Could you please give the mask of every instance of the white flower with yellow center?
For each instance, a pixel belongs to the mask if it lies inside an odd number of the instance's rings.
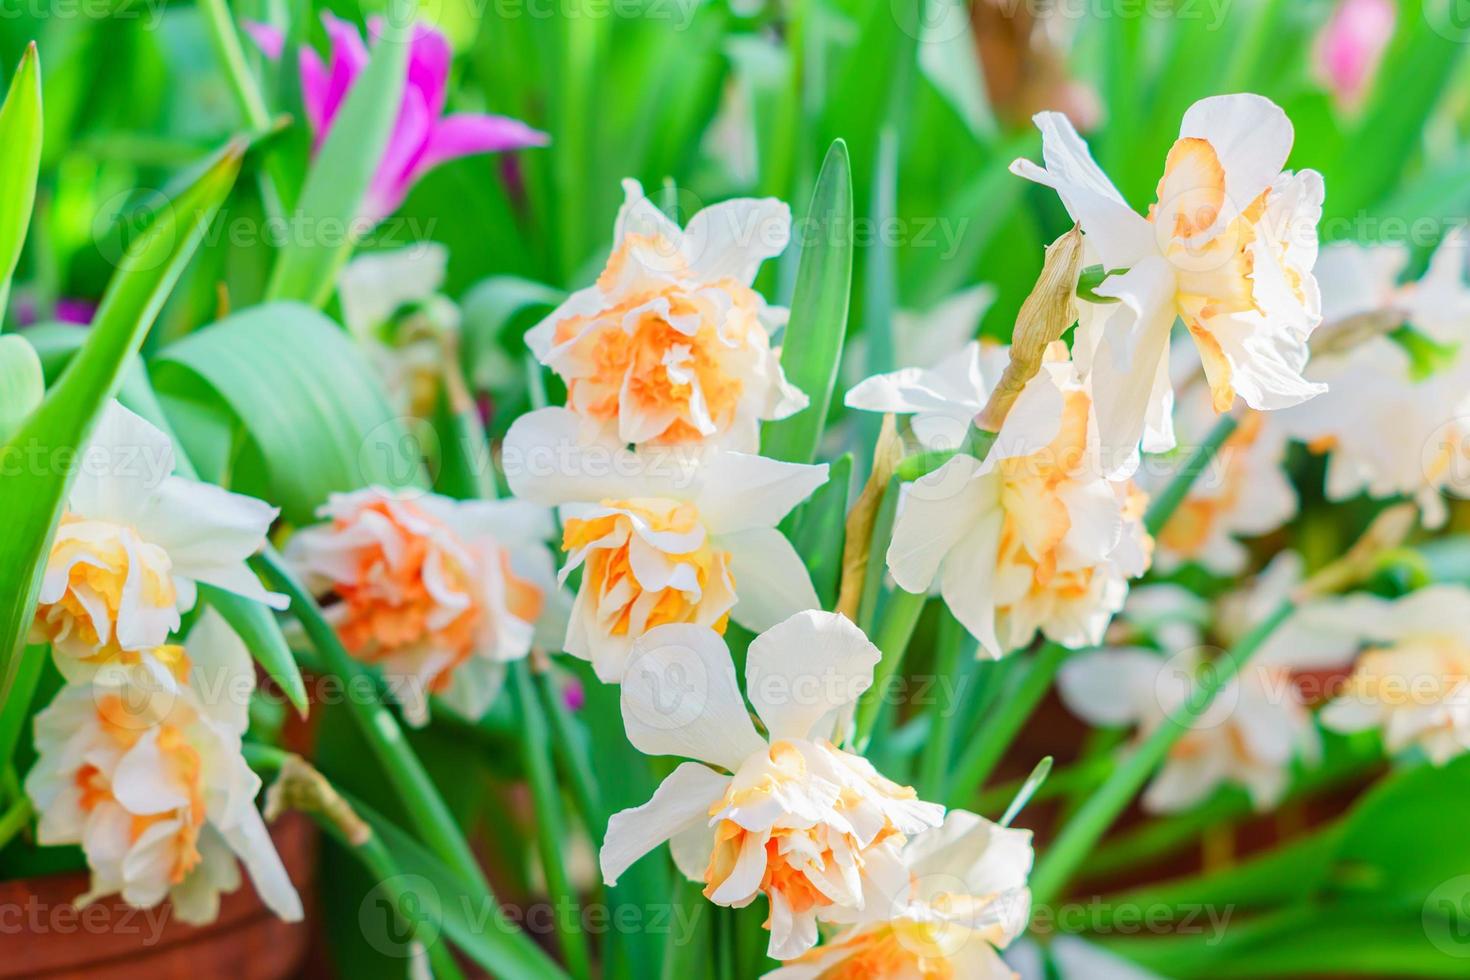
[[[1324,315],[1330,324],[1361,317],[1383,317],[1385,327],[1406,323],[1448,349],[1445,359],[1425,376],[1402,344],[1386,336],[1371,336],[1351,346],[1314,357],[1307,376],[1331,386],[1328,394],[1281,414],[1283,427],[1314,449],[1329,453],[1326,488],[1328,499],[1338,502],[1366,494],[1377,499],[1405,495],[1419,503],[1426,526],[1439,527],[1448,516],[1443,493],[1470,499],[1470,354],[1463,347],[1470,338],[1470,290],[1465,283],[1467,238],[1461,232],[1448,237],[1433,256],[1428,273],[1419,282],[1397,285],[1409,255],[1403,247],[1336,244],[1325,248],[1317,269],[1324,296]]]
[[[852,913],[850,925],[831,939],[765,976],[765,980],[908,980],[912,978],[965,978],[969,980],[1011,980],[1015,975],[997,954],[1023,931],[1030,915],[1030,895],[1026,885],[1033,858],[1030,832],[1003,828],[968,811],[950,810],[940,827],[922,832],[904,844],[893,880],[875,884],[862,910]]]
[[[666,623],[692,623],[723,632],[730,617],[757,633],[801,610],[820,606],[804,562],[776,525],[827,478],[827,466],[794,464],[714,447],[653,447],[636,453],[623,447],[610,434],[590,443],[581,442],[580,421],[567,409],[547,408],[517,419],[506,437],[503,458],[509,485],[516,495],[539,504],[561,507],[566,564],[560,573],[563,580],[580,567],[582,576],[565,639],[565,652],[590,661],[603,681],[620,682],[630,646],[645,631]]]
[[[1249,410],[1242,413],[1237,427],[1221,446],[1208,467],[1197,476],[1188,493],[1156,537],[1155,566],[1166,573],[1192,561],[1217,574],[1236,575],[1244,570],[1250,554],[1236,538],[1260,536],[1281,527],[1298,513],[1298,497],[1284,469],[1288,438],[1277,414]],[[1147,458],[1137,479],[1149,491],[1161,491],[1188,462],[1193,448],[1201,444],[1216,422],[1208,389],[1194,364],[1188,364],[1190,379],[1176,381],[1177,401],[1174,420],[1182,446],[1171,458]]]
[[[1312,275],[1324,190],[1316,171],[1282,172],[1294,138],[1291,123],[1277,105],[1260,96],[1244,94],[1205,98],[1186,111],[1147,218],[1132,210],[1098,167],[1065,115],[1047,111],[1034,118],[1043,135],[1044,169],[1024,159],[1012,164],[1014,173],[1054,188],[1085,233],[1089,256],[1109,274],[1094,293],[1118,302],[1081,303],[1075,352],[1080,369],[1092,382],[1107,459],[1121,463],[1142,441],[1145,452],[1171,449],[1169,356],[1170,332],[1179,317],[1192,335],[1205,369],[1217,413],[1229,409],[1238,394],[1251,408],[1268,411],[1301,403],[1325,389],[1303,378],[1309,335],[1321,320],[1318,287]]]
[[[249,699],[254,686],[253,666],[244,645],[217,614],[209,609],[191,631],[187,641],[188,685],[172,689],[83,684],[67,685],[35,719],[37,759],[25,785],[39,815],[38,842],[44,845],[80,844],[93,874],[90,889],[76,900],[80,906],[113,893],[135,907],[149,908],[168,898],[182,921],[199,924],[216,918],[220,893],[235,890],[240,879],[236,858],[243,862],[263,901],[280,917],[292,922],[302,918],[302,907],[254,803],[261,784],[241,755],[241,736],[247,727]]]
[[[1104,477],[1091,398],[1069,361],[1051,359],[1029,383],[1014,404],[984,462],[962,451],[925,478],[905,485],[887,556],[887,568],[899,585],[910,592],[925,592],[937,579],[943,601],[993,658],[1029,644],[1038,631],[1066,647],[1096,644],[1127,595],[1128,581],[1148,568],[1152,543],[1141,525],[1146,497],[1129,482]],[[987,353],[974,343],[956,357],[929,371],[910,369],[869,379],[848,393],[849,407],[914,415],[913,428],[926,447],[938,449],[959,446],[986,394],[986,373],[997,370],[1005,352]]]
[[[1314,764],[1320,756],[1320,743],[1305,696],[1293,678],[1297,671],[1335,669],[1350,661],[1357,644],[1347,632],[1333,628],[1329,607],[1316,604],[1302,609],[1277,628],[1236,677],[1223,688],[1205,714],[1173,745],[1164,764],[1142,797],[1143,807],[1154,812],[1177,812],[1198,805],[1224,784],[1244,787],[1259,810],[1271,809],[1288,789],[1293,763]],[[1185,703],[1199,674],[1220,651],[1204,645],[1202,621],[1210,616],[1207,604],[1176,586],[1159,584],[1134,591],[1123,616],[1154,636],[1164,650],[1127,647],[1087,652],[1062,665],[1057,688],[1069,710],[1099,727],[1137,726],[1139,740],[1147,737]],[[1283,551],[1249,588],[1223,598],[1215,615],[1217,639],[1227,647],[1235,644],[1272,612],[1301,580],[1301,561],[1295,553]]]
[[[525,657],[536,642],[544,647],[558,643],[557,595],[553,558],[546,542],[553,530],[549,511],[521,501],[458,501],[433,494],[373,487],[331,496],[318,513],[328,522],[303,529],[289,541],[285,556],[316,594],[336,596],[325,609],[348,651],[357,658],[380,666],[411,725],[423,725],[428,720],[428,697],[432,692],[467,718],[482,717],[501,687],[506,663]]]
[[[600,859],[604,880],[611,886],[633,862],[668,840],[677,867],[692,880],[705,882],[705,897],[722,906],[742,908],[764,894],[768,902],[769,956],[784,960],[802,954],[816,942],[818,921],[861,909],[875,883],[903,873],[900,851],[907,836],[941,824],[943,807],[918,800],[913,790],[882,778],[865,759],[839,749],[831,742],[836,721],[871,683],[879,652],[846,618],[808,610],[772,627],[749,644],[745,689],[767,735],[759,734],[742,699],[728,649],[717,634],[700,626],[674,624],[651,630],[635,646],[621,690],[623,720],[631,743],[645,753],[700,760],[679,764],[645,805],[615,814],[610,820]]]
[[[76,474],[44,573],[30,642],[52,644],[58,668],[69,680],[84,681],[107,663],[146,661],[179,627],[181,614],[194,608],[198,583],[206,583],[283,610],[287,597],[267,592],[244,562],[261,547],[278,510],[258,500],[174,475],[174,449],[168,436],[114,401],[104,411],[87,449],[78,456]]]
[[[1470,591],[1460,586],[1434,585],[1393,601],[1361,594],[1337,603],[1332,613],[1337,628],[1353,631],[1375,643],[1359,657],[1341,695],[1322,709],[1321,720],[1326,727],[1343,733],[1379,728],[1390,753],[1416,746],[1438,765],[1470,750]]]
[[[625,444],[676,444],[716,439],[744,452],[757,449],[760,421],[787,417],[807,405],[807,396],[787,382],[769,334],[784,323],[786,310],[768,307],[751,286],[761,262],[782,252],[789,238],[790,214],[786,205],[773,199],[737,199],[703,209],[682,230],[645,197],[637,181],[625,180],[625,201],[617,217],[612,255],[595,285],[577,292],[525,336],[535,356],[567,383],[567,405],[593,430],[608,430]]]

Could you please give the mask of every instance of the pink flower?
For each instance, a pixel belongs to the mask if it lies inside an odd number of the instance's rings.
[[[452,52],[443,33],[419,23],[412,37],[406,84],[394,129],[364,203],[365,216],[378,221],[397,210],[412,187],[424,174],[441,164],[461,157],[547,144],[547,135],[509,117],[470,113],[444,114]],[[328,65],[315,50],[304,46],[300,52],[300,80],[305,111],[313,133],[313,152],[319,151],[352,86],[367,64],[370,52],[356,26],[325,12],[322,19],[332,46]],[[284,44],[283,34],[269,25],[247,24],[247,29],[267,57],[280,58]],[[381,36],[381,18],[369,20],[370,35]]]
[[[1333,92],[1341,105],[1356,105],[1361,99],[1376,70],[1394,30],[1397,12],[1394,0],[1341,0],[1333,14],[1316,39],[1315,56],[1317,74]]]

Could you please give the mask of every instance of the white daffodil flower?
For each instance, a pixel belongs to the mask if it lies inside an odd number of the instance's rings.
[[[1298,512],[1298,496],[1283,467],[1289,439],[1276,414],[1249,410],[1241,414],[1238,427],[1221,446],[1208,468],[1194,480],[1189,492],[1156,537],[1155,567],[1166,574],[1191,561],[1218,575],[1236,575],[1244,571],[1250,555],[1237,538],[1267,534],[1289,522]],[[1191,380],[1176,378],[1177,399],[1174,420],[1182,446],[1170,459],[1146,458],[1138,476],[1139,484],[1151,492],[1161,491],[1188,461],[1194,447],[1200,445],[1216,422],[1208,391],[1193,362],[1185,366]]]
[[[1321,319],[1318,289],[1312,274],[1324,190],[1316,171],[1282,172],[1293,141],[1292,125],[1280,108],[1264,97],[1242,94],[1208,98],[1194,104],[1185,114],[1147,218],[1132,210],[1098,166],[1065,115],[1045,111],[1034,118],[1043,135],[1044,168],[1022,159],[1011,165],[1014,173],[1054,188],[1085,234],[1090,258],[1110,274],[1094,292],[1117,302],[1080,303],[1075,355],[1082,373],[1092,381],[1102,438],[1110,461],[1126,460],[1142,441],[1145,452],[1171,449],[1169,356],[1170,332],[1180,317],[1192,335],[1209,382],[1215,411],[1228,411],[1238,394],[1252,409],[1271,410],[1298,404],[1325,390],[1301,376],[1308,357],[1307,339]]]
[[[1129,580],[1148,568],[1152,543],[1141,525],[1146,498],[1132,483],[1105,478],[1091,398],[1068,360],[1051,359],[1029,383],[1014,404],[984,462],[962,452],[919,481],[905,485],[887,556],[887,568],[902,589],[922,593],[938,580],[941,598],[992,658],[1029,644],[1038,631],[1067,646],[1095,645],[1126,597]],[[927,448],[953,448],[961,444],[979,406],[984,405],[987,371],[999,372],[1005,353],[997,350],[991,367],[981,346],[973,343],[959,356],[930,371],[908,369],[868,380],[849,393],[848,406],[877,411],[914,414],[913,428]]]
[[[523,501],[458,501],[433,494],[373,487],[332,496],[317,513],[328,522],[303,529],[289,540],[284,556],[317,595],[335,595],[325,610],[351,655],[380,666],[411,725],[426,724],[431,692],[469,719],[482,717],[501,688],[506,663],[525,657],[536,644],[546,649],[559,643],[558,595],[553,558],[547,543],[553,532],[550,512]]]
[[[717,447],[653,447],[637,453],[624,447],[609,433],[587,444],[579,419],[567,409],[546,408],[517,419],[506,436],[503,458],[510,487],[516,495],[538,504],[561,507],[566,562],[560,578],[581,567],[582,578],[565,639],[566,652],[591,662],[603,682],[618,683],[631,645],[643,632],[665,623],[692,623],[723,632],[729,617],[757,633],[799,611],[820,606],[804,562],[776,525],[827,479],[827,465],[799,465]]]
[[[608,430],[625,444],[672,444],[716,440],[741,451],[757,450],[760,421],[784,418],[807,406],[807,396],[786,381],[769,334],[785,323],[785,309],[769,308],[751,286],[760,264],[785,249],[791,228],[788,206],[774,199],[736,199],[701,210],[682,230],[645,197],[637,181],[624,180],[625,200],[616,222],[612,255],[595,285],[576,292],[525,336],[535,356],[565,380],[568,406],[590,430]]]
[[[278,510],[256,499],[174,475],[174,449],[170,437],[114,401],[104,410],[86,450],[78,456],[76,474],[42,579],[38,606],[30,634],[31,643],[51,643],[59,670],[71,682],[86,681],[108,663],[137,662],[164,645],[196,602],[198,582],[209,584],[279,609],[287,607],[287,597],[267,592],[245,563],[262,545]]]
[[[1334,605],[1333,620],[1339,628],[1354,631],[1374,644],[1359,657],[1341,695],[1323,708],[1320,718],[1325,726],[1340,733],[1380,728],[1388,751],[1397,753],[1416,746],[1438,765],[1470,750],[1470,590],[1454,585],[1434,585],[1395,600],[1357,594]]]
[[[1426,527],[1440,527],[1449,515],[1442,495],[1470,498],[1470,352],[1463,347],[1470,338],[1470,289],[1465,285],[1467,236],[1459,231],[1447,237],[1433,257],[1427,275],[1417,283],[1397,284],[1409,256],[1403,247],[1338,244],[1326,248],[1317,269],[1324,294],[1324,314],[1330,322],[1366,315],[1382,315],[1411,325],[1451,349],[1447,360],[1426,376],[1417,370],[1408,351],[1389,336],[1374,336],[1344,350],[1329,352],[1313,360],[1307,375],[1330,386],[1328,394],[1280,414],[1283,429],[1315,449],[1329,453],[1326,489],[1327,498],[1336,502],[1366,494],[1374,498],[1408,496],[1419,504]]]
[[[457,332],[461,315],[454,303],[440,294],[446,275],[449,251],[438,243],[420,242],[403,249],[361,254],[344,267],[338,286],[344,324],[364,348],[383,380],[391,403],[415,418],[431,417],[442,385],[448,352],[455,348],[445,340]]]
[[[1293,679],[1296,671],[1338,668],[1350,662],[1357,643],[1348,631],[1334,628],[1327,606],[1315,605],[1302,609],[1277,628],[1236,677],[1224,686],[1206,713],[1172,747],[1163,767],[1142,796],[1143,807],[1154,812],[1177,812],[1198,805],[1224,784],[1243,786],[1257,809],[1268,810],[1279,802],[1289,785],[1292,765],[1297,759],[1311,766],[1320,758],[1320,742],[1303,692]],[[1220,650],[1207,646],[1199,625],[1201,600],[1176,586],[1164,585],[1136,589],[1123,616],[1153,635],[1165,649],[1113,648],[1085,653],[1062,665],[1057,688],[1067,708],[1090,723],[1102,727],[1137,726],[1139,740],[1146,738],[1187,700],[1199,673]],[[1219,642],[1231,647],[1279,606],[1301,579],[1300,557],[1283,551],[1249,588],[1223,598],[1215,620],[1220,626]]]
[[[621,690],[623,720],[630,742],[643,753],[695,759],[677,766],[645,805],[614,814],[599,858],[604,879],[610,886],[637,860],[668,840],[677,867],[692,880],[705,882],[705,897],[727,907],[745,907],[763,893],[768,901],[769,955],[780,960],[798,956],[816,943],[818,921],[861,909],[876,882],[903,875],[901,849],[907,837],[942,823],[943,807],[918,800],[913,790],[882,778],[865,759],[837,748],[831,741],[834,723],[870,685],[880,653],[845,617],[808,610],[772,627],[749,644],[745,690],[768,735],[758,734],[741,696],[728,648],[713,630],[690,624],[669,624],[647,632],[634,647]]]
[[[114,893],[135,907],[150,908],[168,897],[181,921],[203,925],[217,917],[220,893],[233,891],[241,881],[236,859],[242,860],[263,902],[285,921],[302,919],[302,907],[254,803],[261,784],[241,755],[241,737],[247,725],[249,699],[254,686],[253,665],[242,642],[213,610],[207,610],[187,636],[188,685],[178,689],[131,689],[102,684],[68,684],[35,719],[37,759],[25,785],[39,815],[38,842],[44,845],[80,844],[93,874],[90,889],[76,900],[80,906]]]
[[[937,363],[974,340],[984,314],[994,301],[996,289],[988,284],[978,284],[950,295],[925,311],[898,310],[893,314],[892,363],[909,365]],[[859,333],[845,342],[841,376],[845,387],[854,388],[865,377],[870,348],[867,337]]]
[[[861,910],[850,911],[852,924],[826,942],[765,976],[765,980],[895,980],[924,977],[962,977],[975,980],[1011,980],[1014,975],[998,953],[1024,930],[1030,916],[1030,894],[1026,884],[1033,858],[1030,831],[1006,829],[965,810],[950,810],[941,826],[913,836],[903,847],[893,880],[877,882]]]

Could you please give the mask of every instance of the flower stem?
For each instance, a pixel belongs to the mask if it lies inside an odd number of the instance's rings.
[[[1129,755],[1069,822],[1045,854],[1030,882],[1036,906],[1046,905],[1058,897],[1074,872],[1163,760],[1176,741],[1199,720],[1220,692],[1296,607],[1294,602],[1283,602],[1232,649],[1218,659],[1197,680],[1190,697]]]
[[[550,752],[547,721],[533,683],[527,662],[522,660],[510,665],[511,686],[521,731],[522,758],[530,786],[536,814],[536,837],[549,895],[559,911],[564,905],[579,910],[576,892],[571,887],[563,859],[563,831],[562,806]],[[565,916],[558,914],[553,917],[563,953],[573,976],[585,980],[590,976],[590,956],[585,936],[580,929],[580,915]]]
[[[1001,695],[996,712],[973,740],[956,765],[947,801],[950,806],[964,805],[991,774],[1016,736],[1026,723],[1049,689],[1058,669],[1071,651],[1055,643],[1046,643],[1024,667],[1018,679],[1013,676],[1011,689]]]
[[[553,749],[557,760],[569,783],[572,796],[591,840],[597,847],[601,845],[606,819],[602,809],[600,789],[582,738],[550,670],[543,670],[535,676],[545,711],[554,733]]]
[[[949,764],[953,738],[953,730],[959,705],[946,702],[946,698],[936,696],[930,711],[932,720],[929,736],[922,759],[918,787],[920,796],[925,799],[937,799],[942,792]],[[963,628],[952,615],[945,615],[941,621],[934,668],[936,678],[952,677],[958,680],[961,676],[961,664],[967,653],[973,661],[974,642],[970,642]],[[936,686],[935,690],[945,690]]]
[[[887,688],[898,668],[906,651],[927,597],[925,593],[911,593],[896,588],[888,600],[874,640],[881,653],[881,657],[874,671],[873,683],[860,697],[856,712],[855,734],[852,743],[860,752],[865,749],[884,701]]]
[[[1209,466],[1223,445],[1238,427],[1240,421],[1233,415],[1227,414],[1220,417],[1207,435],[1203,443],[1196,448],[1184,465],[1150,504],[1145,515],[1145,527],[1150,535],[1157,535],[1164,527],[1188,494],[1195,481]]]
[[[16,834],[28,824],[34,815],[34,809],[28,797],[22,796],[0,816],[0,849],[4,848]]]
[[[484,891],[484,895],[491,895],[488,882],[445,802],[405,738],[402,729],[390,711],[376,700],[354,697],[345,699],[352,715],[401,800],[420,837],[438,857]],[[293,611],[329,669],[351,688],[358,678],[370,677],[366,669],[349,655],[332,626],[326,620],[319,605],[287,567],[279,554],[268,545],[255,560],[273,586],[290,597]]]

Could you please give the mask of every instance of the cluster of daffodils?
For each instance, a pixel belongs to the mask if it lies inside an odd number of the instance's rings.
[[[806,397],[786,381],[771,336],[786,320],[750,287],[761,261],[780,252],[789,237],[789,211],[777,201],[737,200],[703,210],[681,230],[628,182],[608,264],[594,286],[576,293],[527,335],[533,353],[567,383],[567,405],[533,412],[513,423],[503,446],[503,468],[517,498],[559,510],[565,559],[559,579],[580,578],[561,648],[591,663],[601,681],[619,684],[627,738],[644,753],[684,758],[647,804],[612,816],[599,861],[608,885],[637,860],[667,842],[677,866],[716,904],[737,908],[765,898],[770,956],[790,962],[776,976],[909,975],[944,968],[962,975],[1007,976],[996,951],[1022,930],[1029,916],[1030,835],[917,799],[914,789],[885,780],[863,757],[839,747],[859,695],[871,685],[879,652],[850,620],[822,610],[805,564],[777,525],[827,479],[827,466],[789,463],[759,455],[759,424],[806,408]],[[723,633],[732,619],[755,634],[746,658],[745,701]],[[824,924],[834,936],[816,948]]]
[[[134,906],[151,907],[168,898],[182,922],[208,922],[217,914],[220,894],[238,888],[242,861],[263,901],[283,919],[300,920],[303,909],[254,804],[261,782],[244,761],[240,746],[256,675],[243,643],[212,607],[195,616],[182,642],[177,639],[185,615],[195,608],[201,584],[281,609],[285,598],[266,592],[244,563],[262,544],[277,511],[257,500],[174,475],[175,457],[169,437],[115,402],[107,407],[80,462],[44,573],[30,641],[50,644],[57,667],[67,683],[35,720],[36,762],[25,783],[39,816],[39,843],[80,845],[92,872],[91,886],[78,904],[115,894]]]

